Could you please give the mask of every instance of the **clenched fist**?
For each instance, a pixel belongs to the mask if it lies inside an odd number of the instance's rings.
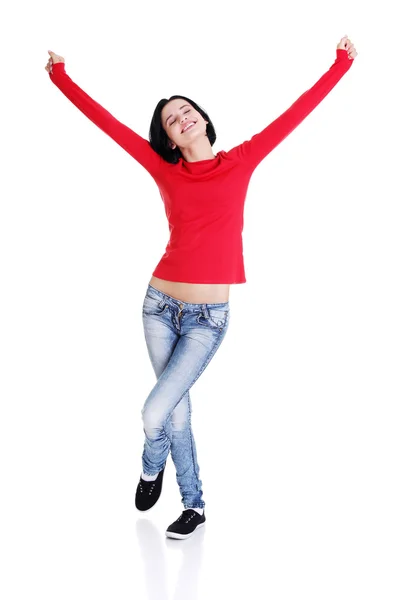
[[[348,37],[349,36],[344,36],[340,41],[338,45],[337,44],[337,49],[342,49],[347,50],[349,58],[354,59],[357,55],[357,53],[354,46]]]
[[[48,73],[51,73],[53,64],[55,64],[61,62],[65,63],[65,61],[63,57],[58,55],[51,51],[47,51],[50,55],[50,57],[47,64],[45,68]]]

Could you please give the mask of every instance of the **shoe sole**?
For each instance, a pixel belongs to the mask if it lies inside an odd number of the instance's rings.
[[[147,512],[151,510],[155,507],[161,496],[162,491],[164,482],[164,475],[161,484],[160,493],[158,498],[154,504],[149,508],[145,509],[141,509],[136,506],[136,502],[135,504],[136,508],[139,512]]]
[[[205,521],[204,523],[200,523],[193,531],[193,532],[186,534],[181,534],[173,532],[167,531],[166,532],[166,536],[170,538],[177,539],[185,539],[189,537],[195,533],[199,528],[205,525]]]

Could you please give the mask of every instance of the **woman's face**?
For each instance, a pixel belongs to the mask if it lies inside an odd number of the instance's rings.
[[[161,114],[162,125],[168,136],[171,141],[171,148],[173,149],[177,147],[182,148],[190,146],[197,137],[201,137],[206,135],[206,127],[207,123],[199,112],[194,109],[186,100],[177,98],[169,102],[163,108]],[[182,130],[191,123],[195,123],[184,131]]]

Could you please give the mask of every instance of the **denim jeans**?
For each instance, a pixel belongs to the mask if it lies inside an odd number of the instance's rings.
[[[191,424],[191,416],[192,408],[189,390],[205,369],[215,354],[226,334],[230,315],[229,301],[224,303],[202,304],[188,303],[169,296],[149,284],[144,300],[142,313],[145,338],[150,359],[157,378],[157,382],[146,399],[142,411],[143,427],[145,438],[142,460],[143,473],[154,476],[164,468],[170,450],[176,470],[176,478],[185,508],[205,507],[197,459],[196,447]]]

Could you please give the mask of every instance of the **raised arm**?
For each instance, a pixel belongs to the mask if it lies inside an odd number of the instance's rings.
[[[233,148],[230,152],[249,166],[251,171],[281,142],[299,125],[330,92],[352,65],[353,61],[347,48],[340,48],[340,44],[345,45],[343,37],[336,50],[336,60],[325,74],[307,91],[300,96],[294,104],[259,133],[255,134],[251,139]],[[353,55],[357,54],[354,49]]]
[[[81,112],[125,150],[150,173],[153,178],[156,178],[162,167],[163,158],[151,148],[150,143],[118,120],[110,113],[95,101],[76,84],[71,79],[65,71],[65,66],[63,62],[54,63],[49,74],[51,80],[61,91]]]

